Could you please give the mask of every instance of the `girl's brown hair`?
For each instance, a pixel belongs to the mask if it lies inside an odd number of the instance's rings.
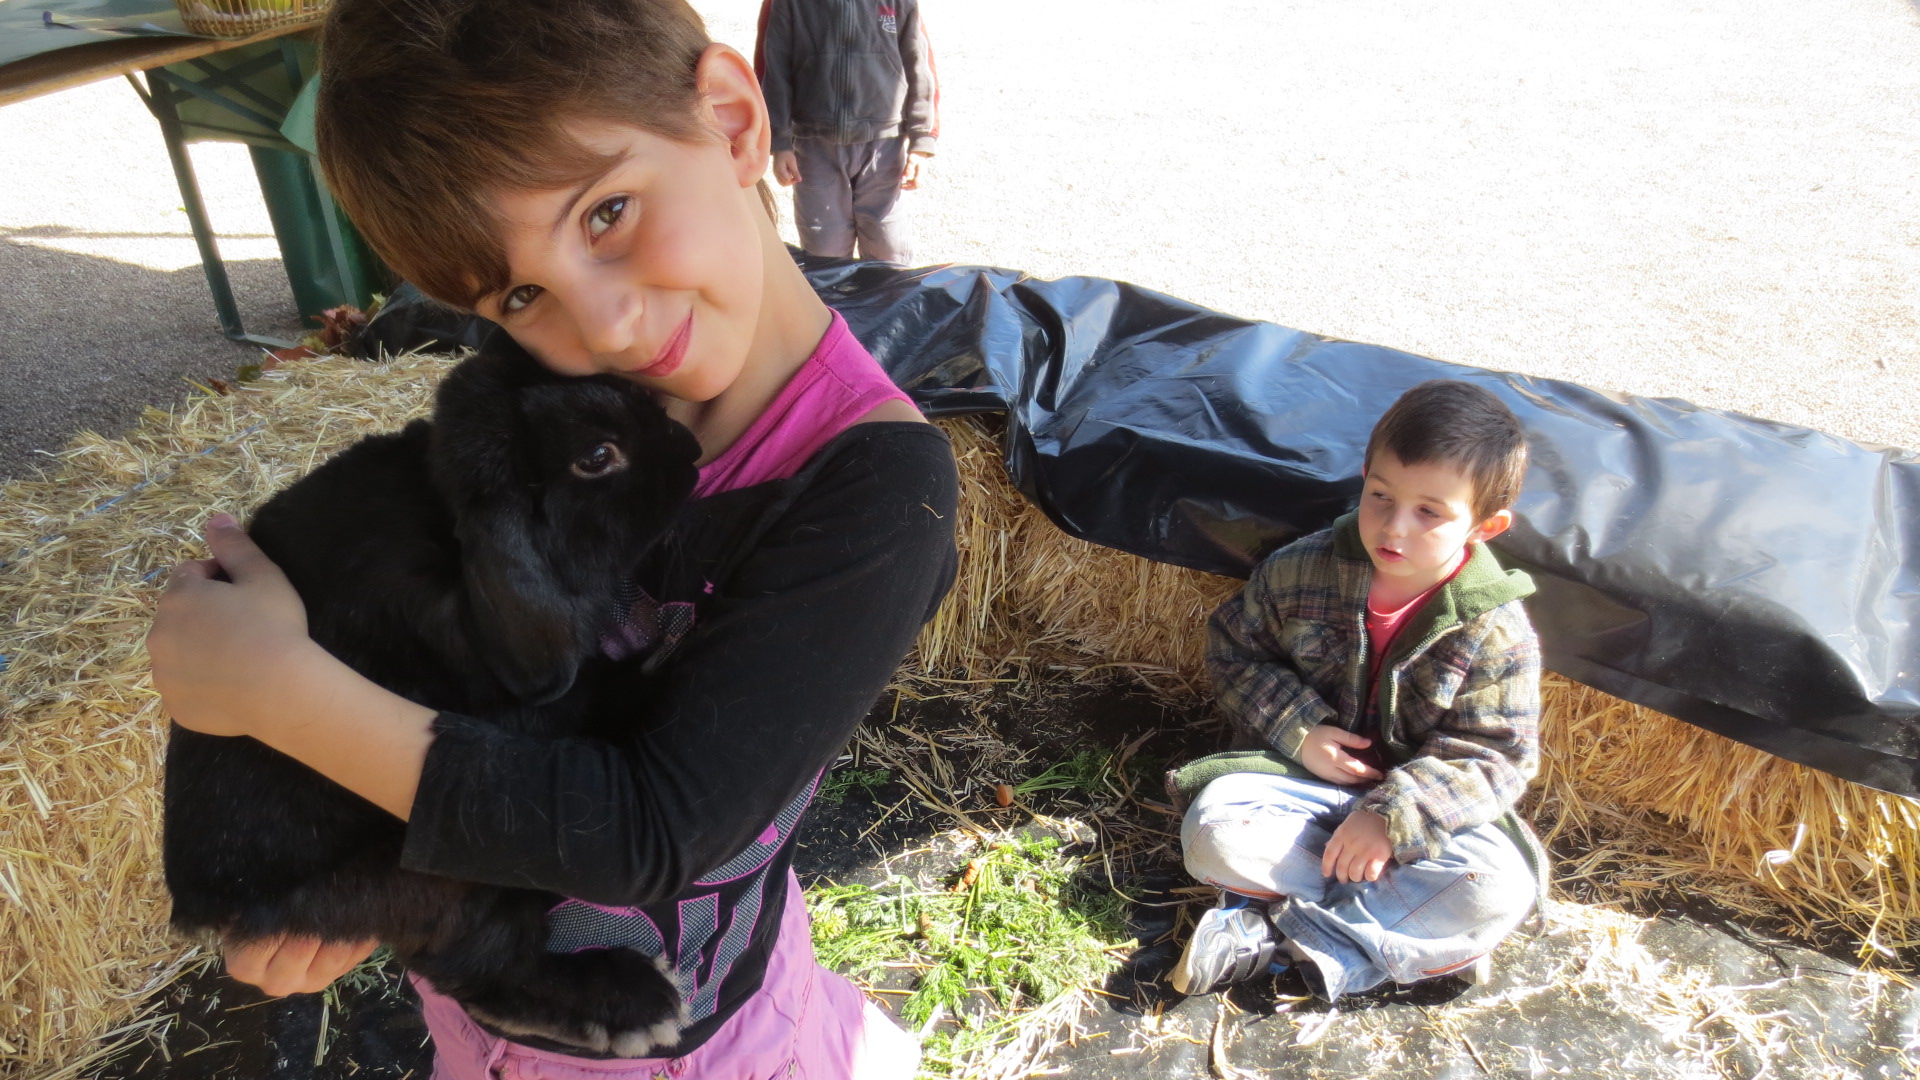
[[[499,222],[490,211],[488,195],[499,190],[549,190],[577,185],[615,162],[581,145],[561,128],[565,121],[598,120],[627,124],[682,142],[716,137],[699,121],[695,67],[710,41],[701,18],[682,0],[335,0],[321,36],[316,132],[323,172],[343,208],[385,261],[429,296],[464,308],[510,284]],[[771,214],[770,196],[762,181],[761,195]]]

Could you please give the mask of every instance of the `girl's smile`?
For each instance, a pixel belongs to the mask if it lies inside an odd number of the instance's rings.
[[[691,310],[670,339],[663,345],[651,364],[632,373],[634,377],[650,379],[663,379],[676,373],[687,354],[693,321],[693,315]]]

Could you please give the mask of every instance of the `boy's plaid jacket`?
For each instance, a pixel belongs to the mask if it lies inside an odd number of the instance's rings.
[[[1400,629],[1383,664],[1372,657],[1364,619],[1372,568],[1351,513],[1328,528],[1283,547],[1257,566],[1247,586],[1209,619],[1207,661],[1222,709],[1240,739],[1252,739],[1297,763],[1305,734],[1320,723],[1362,731],[1370,681],[1376,683],[1380,728],[1377,744],[1392,767],[1356,805],[1384,815],[1397,861],[1406,863],[1440,854],[1453,833],[1506,816],[1539,768],[1540,650],[1520,600],[1533,592],[1532,580],[1520,571],[1503,571],[1485,545],[1472,543],[1467,563]]]

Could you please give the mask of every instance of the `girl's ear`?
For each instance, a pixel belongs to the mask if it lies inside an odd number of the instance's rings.
[[[770,155],[771,127],[763,96],[750,64],[738,51],[716,42],[705,49],[696,65],[696,83],[709,123],[725,141],[743,187],[755,186],[765,174]]]
[[[1503,509],[1496,512],[1477,525],[1470,534],[1470,540],[1485,542],[1507,531],[1513,523],[1513,515],[1511,509]]]

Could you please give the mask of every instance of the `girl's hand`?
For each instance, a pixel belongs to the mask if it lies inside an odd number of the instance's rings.
[[[246,943],[226,943],[223,947],[227,973],[237,980],[254,985],[270,996],[318,992],[351,970],[369,955],[379,943],[374,939],[345,942],[329,942],[313,937],[281,935]]]
[[[1322,724],[1310,730],[1303,739],[1299,761],[1317,777],[1330,783],[1341,785],[1353,785],[1384,777],[1380,771],[1353,756],[1347,749],[1361,749],[1371,745],[1372,740],[1334,725]]]
[[[1336,877],[1342,883],[1378,880],[1393,852],[1384,817],[1370,810],[1355,810],[1338,826],[1324,849],[1322,871],[1324,877]]]
[[[216,514],[208,522],[206,536],[213,558],[179,563],[173,571],[146,641],[151,661],[153,683],[174,719],[184,727],[213,735],[247,735],[261,729],[276,713],[275,695],[287,661],[313,644],[308,637],[304,605],[283,574],[227,514]]]

